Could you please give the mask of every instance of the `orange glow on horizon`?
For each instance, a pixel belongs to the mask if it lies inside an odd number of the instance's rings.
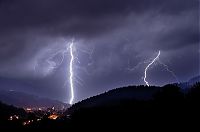
[[[50,115],[48,118],[54,120],[56,120],[59,116],[55,114]]]

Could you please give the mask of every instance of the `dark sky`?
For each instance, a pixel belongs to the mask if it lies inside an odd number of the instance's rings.
[[[174,72],[180,81],[185,81],[199,74],[199,59],[200,55],[199,40],[199,0],[0,0],[0,78],[6,82],[16,82],[7,89],[18,90],[68,102],[70,97],[69,78],[69,66],[70,56],[68,46],[69,42],[74,38],[74,53],[76,57],[74,64],[75,101],[76,101],[98,94],[116,87],[143,84],[144,70],[148,64],[157,54],[159,50],[161,51],[160,60],[168,66],[168,68]],[[169,83],[176,82],[176,79],[163,66],[156,62],[149,70],[147,76],[148,82],[152,85],[163,85]],[[61,62],[64,53],[63,64]]]

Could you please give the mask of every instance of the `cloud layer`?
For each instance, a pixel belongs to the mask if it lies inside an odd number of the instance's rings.
[[[132,84],[144,84],[142,79],[144,69],[147,64],[143,62],[156,56],[158,50],[161,50],[160,60],[169,66],[177,75],[180,81],[184,81],[193,76],[199,74],[199,55],[200,51],[199,44],[199,6],[198,0],[168,0],[164,1],[156,0],[98,0],[31,0],[0,0],[0,71],[0,77],[19,79],[24,82],[30,82],[31,88],[23,89],[24,91],[33,92],[40,95],[58,99],[66,102],[69,98],[68,75],[69,58],[66,44],[70,41],[72,37],[75,38],[76,52],[79,61],[75,62],[76,83],[75,96],[76,101],[105,91],[120,86]],[[148,77],[150,84],[155,85],[161,85],[176,81],[161,65],[156,65],[149,70]],[[62,64],[60,64],[63,53],[65,54],[64,59]],[[130,69],[136,66],[135,71]],[[56,66],[56,70],[51,68]]]

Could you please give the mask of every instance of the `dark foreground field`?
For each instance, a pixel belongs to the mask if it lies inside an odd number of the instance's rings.
[[[163,87],[131,86],[112,90],[103,94],[98,95],[87,99],[82,101],[75,104],[66,111],[63,116],[55,120],[51,120],[47,118],[42,118],[42,120],[28,125],[23,126],[20,120],[12,121],[8,121],[7,118],[11,114],[15,113],[21,115],[22,119],[30,116],[24,110],[2,104],[0,106],[1,117],[0,122],[0,127],[7,129],[25,129],[29,130],[34,129],[59,129],[74,130],[78,129],[83,130],[97,130],[110,128],[113,129],[128,129],[132,130],[155,129],[159,129],[161,130],[178,128],[182,129],[186,128],[198,128],[199,124],[200,116],[200,83],[197,83],[190,88],[186,90],[182,89],[175,85],[167,85]]]

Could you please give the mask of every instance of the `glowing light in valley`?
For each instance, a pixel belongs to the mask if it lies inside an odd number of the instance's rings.
[[[70,85],[71,95],[70,102],[68,103],[72,104],[74,99],[74,90],[73,77],[73,63],[74,59],[73,50],[73,46],[74,44],[72,39],[72,42],[70,44],[70,55],[71,57],[70,62],[70,66],[69,71],[70,69],[69,73],[70,71]]]
[[[157,55],[151,62],[152,63],[149,63],[145,69],[144,76],[144,82],[145,82],[148,87],[149,85],[149,84],[147,80],[146,81],[147,76],[147,72],[149,68],[155,61],[159,59],[160,54],[160,50]]]
[[[19,118],[19,116],[17,115],[12,115],[14,116],[10,116],[8,120],[12,121],[13,120],[18,120]]]
[[[56,114],[53,114],[51,115],[47,118],[54,120],[55,120],[60,116]]]

